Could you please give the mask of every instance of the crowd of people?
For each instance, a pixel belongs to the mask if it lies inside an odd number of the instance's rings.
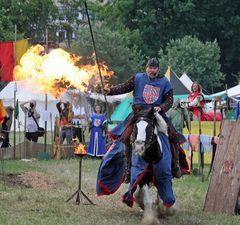
[[[82,104],[80,95],[74,95],[70,101],[64,101],[61,99],[56,105],[59,114],[58,119],[59,119],[60,141],[60,146],[66,142],[67,145],[72,145],[74,141],[74,143],[79,143],[87,145],[87,152],[90,156],[97,157],[101,157],[106,153],[105,148],[107,132],[107,120],[104,114],[102,114],[102,109],[99,104],[95,104],[94,109],[92,114],[88,117],[83,104]],[[39,139],[39,128],[40,113],[37,108],[37,102],[33,100],[21,102],[20,107],[23,112],[25,116],[25,138],[29,141],[37,143]],[[0,122],[0,147],[7,147],[11,146],[9,139],[9,135],[13,118],[13,114],[14,108],[10,106],[4,107],[2,103],[1,109],[2,107],[4,110],[4,115]],[[85,141],[85,133],[88,126],[90,135],[89,144]]]

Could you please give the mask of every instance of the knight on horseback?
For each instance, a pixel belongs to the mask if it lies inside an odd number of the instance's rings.
[[[181,177],[181,173],[178,156],[179,142],[179,136],[165,113],[172,107],[173,101],[173,92],[171,84],[165,76],[159,74],[160,68],[158,60],[156,58],[152,58],[147,63],[146,68],[146,72],[142,73],[137,73],[124,83],[110,88],[104,88],[104,93],[108,95],[114,95],[126,93],[133,91],[133,103],[132,107],[133,111],[126,119],[112,130],[110,136],[120,137],[120,142],[124,143],[125,147],[126,170],[125,175],[126,178],[130,178],[130,184],[128,192],[123,196],[123,200],[128,206],[132,206],[134,199],[133,194],[136,190],[136,186],[143,175],[148,168],[148,163],[136,153],[136,143],[133,145],[132,135],[134,124],[133,120],[139,112],[153,108],[154,110],[154,118],[156,118],[156,123],[162,123],[158,120],[163,120],[166,125],[166,134],[160,135],[160,138],[163,145],[162,159],[159,158],[156,162],[150,163],[149,165],[153,165],[154,177],[160,198],[165,209],[171,209],[175,202],[175,197],[172,188],[172,180],[173,176],[178,178]],[[108,190],[100,178],[97,186],[100,188],[99,195],[103,191],[108,194],[116,191],[116,189]],[[115,149],[121,149],[119,142],[116,142],[117,146]],[[143,163],[143,166],[138,166],[138,163]],[[155,131],[157,137],[159,132]],[[116,161],[121,158],[116,157]],[[132,173],[130,177],[130,168]],[[108,185],[110,183],[104,183]]]
[[[126,177],[125,182],[130,183],[131,152],[131,144],[130,135],[132,132],[133,125],[131,121],[132,116],[143,109],[151,107],[154,107],[156,113],[159,113],[164,119],[168,126],[168,134],[170,142],[172,154],[172,175],[177,178],[181,178],[181,170],[179,164],[179,155],[178,151],[180,147],[179,140],[179,136],[168,117],[164,114],[172,107],[173,101],[173,92],[172,87],[170,83],[165,76],[159,74],[160,68],[158,60],[156,58],[152,58],[147,62],[146,67],[146,73],[138,73],[133,76],[124,83],[115,86],[110,88],[104,88],[104,93],[108,95],[114,95],[126,93],[133,91],[133,113],[129,115],[125,121],[119,125],[112,131],[112,135],[118,135],[122,134],[122,141],[125,145],[126,167]]]

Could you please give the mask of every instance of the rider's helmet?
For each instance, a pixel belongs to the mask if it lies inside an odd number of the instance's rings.
[[[146,67],[159,67],[159,62],[156,58],[152,58],[150,59],[149,59],[146,65]]]

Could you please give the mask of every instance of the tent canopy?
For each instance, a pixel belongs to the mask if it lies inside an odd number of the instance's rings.
[[[188,89],[182,82],[178,77],[174,71],[169,67],[168,68],[168,69],[165,75],[166,75],[166,76],[170,82],[173,88],[173,94],[176,95],[188,95],[190,91]]]
[[[187,88],[190,93],[191,91],[191,87],[193,83],[193,82],[186,73],[183,73],[181,77],[179,78],[183,85]]]

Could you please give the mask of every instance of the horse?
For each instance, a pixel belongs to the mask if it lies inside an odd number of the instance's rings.
[[[143,217],[143,224],[159,224],[159,217],[167,216],[173,215],[175,211],[174,206],[175,198],[172,191],[171,154],[169,141],[167,124],[163,118],[151,108],[152,109],[141,109],[133,114],[130,114],[126,120],[121,126],[117,126],[112,132],[113,141],[104,156],[98,171],[96,187],[96,191],[98,196],[114,194],[125,180],[126,170],[126,148],[124,149],[124,145],[129,144],[126,140],[130,135],[131,151],[131,177],[129,187],[127,191],[122,197],[122,201],[130,207],[132,207],[135,199],[138,205],[144,210]],[[154,183],[159,194],[153,203],[149,188]],[[126,133],[131,134],[125,136]],[[134,199],[134,194],[136,191],[135,197]]]
[[[153,200],[150,191],[150,187],[153,182],[154,175],[153,172],[154,165],[157,165],[162,158],[164,145],[161,140],[159,134],[165,135],[168,140],[167,125],[163,118],[151,108],[147,110],[142,110],[135,115],[131,122],[134,123],[132,133],[130,138],[132,145],[132,154],[144,160],[147,166],[144,175],[139,179],[138,177],[138,187],[135,196],[136,203],[144,210],[143,217],[143,224],[159,224],[159,218],[162,217],[175,214],[175,209],[172,207],[164,207],[158,193],[155,202]]]

